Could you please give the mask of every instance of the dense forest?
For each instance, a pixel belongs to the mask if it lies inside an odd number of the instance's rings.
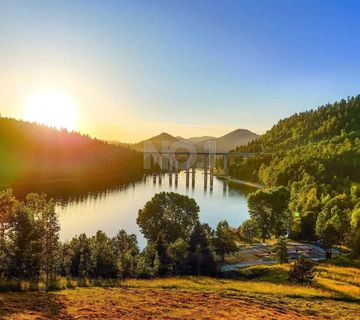
[[[78,133],[65,130],[58,130],[42,125],[0,117],[0,185],[12,185],[22,183],[34,183],[59,179],[89,179],[107,177],[126,180],[142,176],[143,170],[143,161],[141,155],[124,147],[113,145]]]
[[[239,160],[232,165],[230,169],[231,174],[236,177],[263,183],[266,188],[277,186],[286,186],[290,192],[290,208],[294,216],[291,237],[305,239],[316,239],[332,228],[340,243],[355,241],[354,237],[360,239],[358,222],[360,206],[360,96],[322,106],[317,109],[297,114],[280,121],[270,130],[258,139],[243,147],[239,147],[236,151],[253,152],[260,152],[267,153],[251,158]]]

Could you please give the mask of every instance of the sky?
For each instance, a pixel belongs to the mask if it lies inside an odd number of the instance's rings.
[[[0,0],[0,115],[24,119],[24,109],[31,97],[49,88],[57,90],[73,101],[76,111],[76,130],[104,139],[133,142],[164,132],[185,137],[207,135],[219,136],[238,128],[245,128],[261,134],[272,127],[280,118],[360,93],[360,25],[359,21],[360,1],[332,1],[226,0],[100,1],[33,1]],[[47,112],[56,115],[60,112],[59,102],[47,106]]]

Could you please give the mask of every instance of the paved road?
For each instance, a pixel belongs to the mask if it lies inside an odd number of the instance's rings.
[[[254,244],[253,246],[241,249],[239,251],[237,254],[239,257],[239,262],[228,264],[226,264],[221,267],[221,271],[226,272],[230,271],[234,271],[240,268],[256,265],[260,265],[263,264],[267,265],[271,265],[277,263],[273,259],[271,255],[272,246],[269,244]],[[304,243],[292,241],[288,241],[288,253],[291,262],[297,259],[299,255],[302,255],[313,261],[319,261],[325,259],[325,250],[314,245],[310,243]],[[333,255],[337,255],[340,253],[334,249],[333,251]]]

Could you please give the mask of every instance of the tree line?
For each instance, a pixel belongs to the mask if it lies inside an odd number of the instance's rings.
[[[121,230],[111,238],[101,231],[92,236],[81,234],[64,243],[59,240],[60,227],[54,201],[41,194],[30,194],[22,201],[17,200],[10,190],[0,192],[0,278],[13,278],[30,280],[35,288],[43,280],[47,289],[51,289],[51,285],[60,276],[84,279],[91,278],[147,278],[159,276],[187,274],[196,275],[218,275],[217,256],[223,259],[225,254],[237,250],[236,238],[226,221],[221,221],[214,231],[209,225],[200,223],[198,214],[200,209],[194,200],[180,194],[163,192],[155,195],[139,212],[137,222],[142,232],[148,241],[144,249],[140,250],[136,236]]]

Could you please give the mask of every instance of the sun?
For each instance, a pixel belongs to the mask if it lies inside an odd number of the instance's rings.
[[[24,119],[29,121],[43,124],[60,129],[62,128],[70,130],[76,130],[76,110],[75,105],[72,99],[61,91],[50,89],[52,90],[45,90],[37,93],[30,97],[24,106]]]

